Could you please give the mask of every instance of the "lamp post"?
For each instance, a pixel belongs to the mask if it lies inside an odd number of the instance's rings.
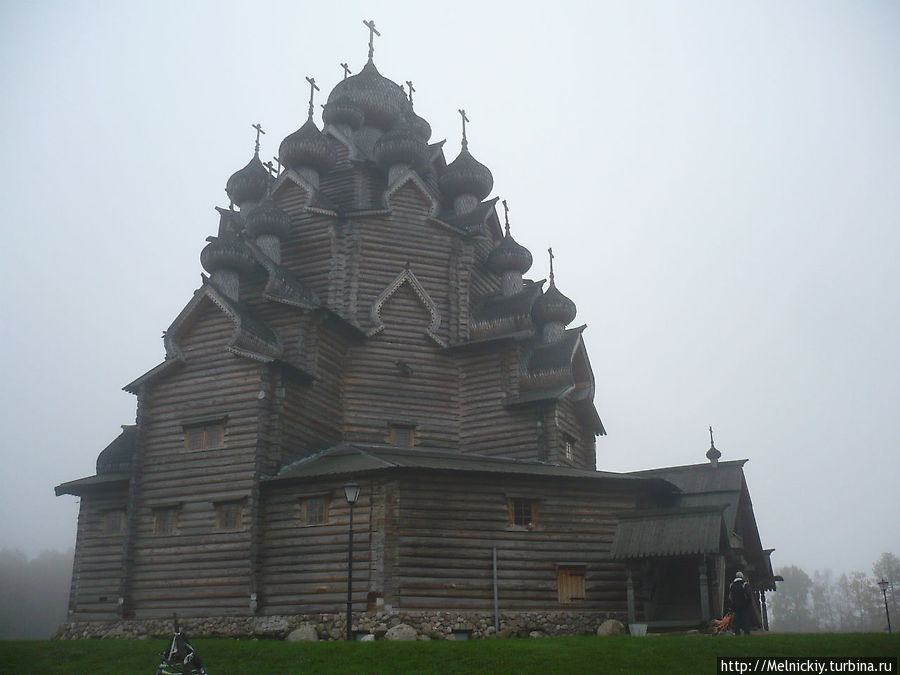
[[[882,591],[883,595],[886,615],[887,620],[888,632],[891,633],[892,631],[890,618],[889,609],[886,596],[886,591],[891,582],[886,581],[883,577],[882,580],[878,582],[878,585]]]
[[[346,635],[347,641],[352,641],[352,631],[351,627],[352,617],[352,574],[353,552],[353,510],[359,496],[360,488],[352,479],[343,485],[346,500],[349,506],[349,524],[348,547],[348,570],[347,593],[346,620]]]

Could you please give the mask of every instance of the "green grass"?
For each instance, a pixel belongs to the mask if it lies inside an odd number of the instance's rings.
[[[191,640],[212,675],[339,673],[503,673],[528,674],[604,672],[639,673],[716,673],[716,656],[899,656],[900,634],[813,634],[797,635],[763,634],[746,637],[681,636],[615,637],[572,637],[451,642],[286,643],[277,641],[244,641],[217,639]],[[107,673],[124,674],[155,673],[159,654],[168,644],[163,640],[98,640],[90,641],[0,641],[0,673],[83,674]]]

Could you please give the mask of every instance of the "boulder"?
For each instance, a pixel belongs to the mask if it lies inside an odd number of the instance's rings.
[[[376,638],[374,634],[370,633],[361,637],[358,641],[363,642],[372,642],[376,641]]]
[[[597,636],[616,635],[621,635],[626,633],[625,625],[622,622],[614,619],[608,619],[599,626],[596,632]]]
[[[308,641],[318,641],[319,639],[318,633],[315,626],[309,623],[304,623],[299,626],[288,634],[285,640],[291,642]]]
[[[389,629],[385,635],[385,639],[397,641],[416,640],[417,635],[416,631],[411,625],[401,623]]]

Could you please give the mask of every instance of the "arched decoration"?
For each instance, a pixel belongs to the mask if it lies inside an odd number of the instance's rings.
[[[428,212],[425,215],[428,219],[437,217],[439,210],[439,203],[434,196],[425,185],[423,181],[413,169],[408,169],[403,173],[388,188],[384,194],[384,202],[387,207],[392,207],[392,198],[401,188],[410,183],[415,187],[430,204]]]
[[[438,332],[442,319],[438,308],[425,289],[413,273],[407,266],[382,292],[371,306],[370,317],[373,326],[367,333],[368,338],[383,331],[385,326],[381,317],[381,310],[394,293],[404,284],[408,284],[430,314],[431,320],[430,324],[425,330],[426,335],[440,346],[446,348],[448,344],[438,336]]]

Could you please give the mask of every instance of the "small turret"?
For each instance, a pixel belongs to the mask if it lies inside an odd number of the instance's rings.
[[[328,140],[321,132],[313,121],[313,93],[319,89],[315,82],[314,78],[306,77],[311,89],[308,114],[308,119],[301,128],[286,137],[282,142],[279,148],[279,161],[285,166],[296,171],[308,181],[313,187],[318,188],[320,176],[331,170],[336,162],[336,152]]]
[[[512,296],[522,291],[522,276],[530,268],[533,262],[532,256],[528,249],[518,244],[511,236],[508,215],[508,206],[506,200],[502,200],[505,216],[505,236],[498,245],[494,247],[488,256],[486,263],[489,270],[494,274],[501,277],[502,291],[503,296]]]
[[[247,212],[244,218],[247,233],[266,254],[275,262],[280,263],[281,244],[283,239],[287,237],[290,231],[291,223],[289,215],[277,206],[272,199],[266,198]]]
[[[493,186],[493,177],[489,169],[478,161],[469,153],[466,135],[466,123],[468,119],[463,108],[459,110],[462,119],[462,134],[461,151],[457,158],[446,167],[440,177],[439,183],[442,193],[453,202],[455,212],[460,215],[471,212],[490,192]]]
[[[200,257],[202,267],[211,274],[210,282],[235,302],[239,300],[240,275],[253,269],[255,261],[251,252],[237,234],[239,225],[235,222],[238,215],[232,210],[215,207],[220,214],[219,232],[217,237],[207,237],[208,244],[202,251]]]
[[[710,462],[713,467],[717,467],[719,458],[722,456],[721,452],[715,447],[713,437],[713,430],[711,426],[709,427],[710,439],[710,449],[706,452],[706,456]]]
[[[532,308],[532,318],[536,326],[541,330],[543,342],[548,343],[557,342],[563,338],[565,333],[565,327],[573,321],[577,313],[577,309],[575,303],[556,288],[553,269],[553,255],[551,247],[548,251],[550,258],[550,287],[535,302]]]

